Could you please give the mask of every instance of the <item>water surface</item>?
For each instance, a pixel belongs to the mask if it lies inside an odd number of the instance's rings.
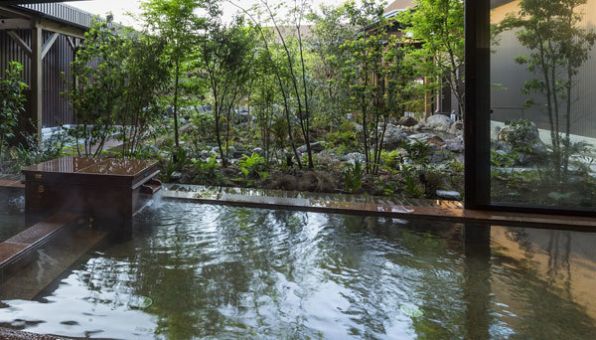
[[[134,238],[129,242],[107,245],[87,255],[61,278],[41,293],[36,301],[6,300],[0,311],[0,322],[7,327],[67,336],[129,339],[254,338],[404,339],[413,338],[504,338],[571,339],[596,338],[596,308],[590,287],[596,287],[596,256],[592,246],[596,240],[593,234],[559,231],[492,227],[491,242],[463,242],[464,225],[431,223],[409,223],[403,220],[202,205],[192,203],[164,202],[138,216]]]

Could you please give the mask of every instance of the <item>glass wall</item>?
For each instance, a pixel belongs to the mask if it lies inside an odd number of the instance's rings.
[[[490,0],[491,41],[490,64],[490,110],[490,205],[497,205],[596,211],[596,0],[520,0],[514,1]]]

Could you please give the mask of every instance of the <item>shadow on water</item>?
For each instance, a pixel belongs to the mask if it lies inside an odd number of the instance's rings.
[[[180,339],[203,337],[228,338],[347,338],[463,338],[478,339],[512,337],[531,338],[595,338],[594,307],[581,299],[583,288],[596,285],[595,255],[577,248],[584,239],[595,241],[592,234],[550,235],[551,231],[391,219],[202,205],[156,201],[136,218],[135,234],[131,241],[108,245],[86,256],[52,288],[43,293],[37,301],[5,301],[6,307],[0,310],[0,321],[7,326],[54,334],[116,338],[150,337]]]

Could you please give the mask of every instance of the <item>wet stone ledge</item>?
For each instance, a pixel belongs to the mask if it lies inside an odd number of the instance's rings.
[[[50,340],[67,339],[69,338],[51,336],[49,335],[43,335],[26,332],[4,328],[0,328],[0,339],[9,340]]]
[[[165,199],[190,200],[198,203],[243,206],[261,208],[299,210],[327,213],[382,216],[397,218],[411,218],[434,219],[443,221],[484,223],[502,225],[529,226],[546,228],[596,230],[596,219],[585,217],[574,217],[555,215],[532,214],[464,209],[463,203],[458,201],[422,199],[393,198],[362,195],[326,194],[272,190],[220,187],[212,187],[192,185],[166,184],[160,196]]]

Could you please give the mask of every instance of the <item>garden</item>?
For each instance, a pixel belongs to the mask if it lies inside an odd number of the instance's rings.
[[[21,166],[64,155],[126,157],[160,160],[162,181],[177,183],[422,198],[462,199],[464,159],[463,118],[466,114],[464,104],[464,18],[463,1],[416,0],[414,10],[386,12],[384,2],[368,0],[314,8],[305,2],[271,4],[265,0],[248,9],[230,1],[239,14],[231,20],[224,17],[221,2],[213,0],[143,0],[139,27],[131,28],[116,24],[110,16],[95,21],[78,49],[72,67],[75,76],[68,92],[78,124],[39,142],[30,134],[24,114],[26,85],[20,80],[22,66],[14,62],[3,73],[0,85],[1,101],[0,173],[19,173]],[[544,202],[570,201],[572,205],[593,205],[596,185],[592,146],[587,143],[571,143],[569,124],[553,125],[551,142],[543,142],[534,123],[527,120],[508,121],[492,144],[493,194],[506,201],[532,199],[523,193],[543,192],[525,188],[547,188]],[[566,98],[575,85],[574,77],[594,46],[594,33],[575,28],[573,19],[568,24],[567,37],[562,33],[546,42],[528,41],[533,25],[521,18],[511,18],[494,29],[496,33],[512,29],[521,30],[519,41],[528,47],[529,56],[517,58],[539,77],[527,82],[527,95],[545,95],[549,101]],[[585,43],[569,46],[568,53],[553,53],[543,68],[568,66],[566,79],[542,82],[536,57],[543,43],[560,44],[571,36],[584,39]],[[571,101],[567,107],[549,105],[548,112],[553,121],[571,121]],[[437,102],[443,96],[452,97],[451,112],[440,112]],[[538,24],[546,20],[538,9],[528,13]],[[572,10],[580,4],[568,4]]]

